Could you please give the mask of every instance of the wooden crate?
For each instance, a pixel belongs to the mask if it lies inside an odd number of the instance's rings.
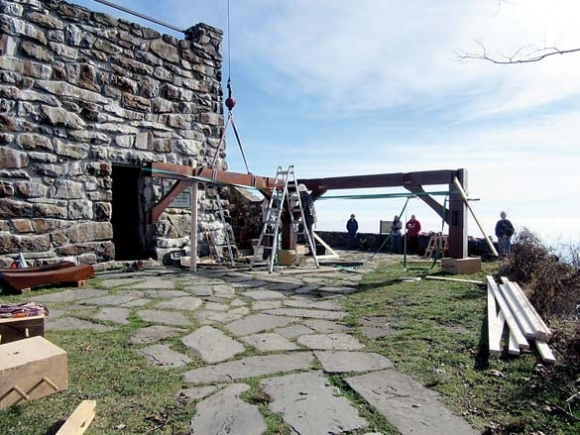
[[[68,376],[67,353],[57,346],[40,336],[17,341],[0,346],[0,410],[22,402],[39,398],[64,390],[68,387]]]
[[[0,318],[0,345],[6,344],[15,341],[38,336],[43,336],[45,327],[45,315],[41,315],[37,316],[16,318]]]
[[[469,257],[465,258],[441,258],[441,269],[447,272],[455,274],[473,274],[477,273],[481,271],[481,257]]]

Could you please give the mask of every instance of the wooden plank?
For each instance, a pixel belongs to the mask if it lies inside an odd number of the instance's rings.
[[[547,342],[552,338],[553,333],[545,323],[541,317],[537,312],[521,288],[517,283],[509,281],[506,277],[502,277],[502,281],[505,279],[514,294],[529,316],[530,321],[536,330],[536,337]]]
[[[478,218],[472,208],[470,204],[463,188],[457,178],[454,178],[453,182],[456,187],[460,193],[461,196],[467,208],[468,208],[477,224],[491,252],[495,256],[499,256],[496,249],[484,230]]]
[[[325,243],[323,239],[318,236],[313,230],[312,232],[313,236],[315,240],[316,240],[327,250],[331,252],[331,254],[329,254],[322,256],[317,256],[318,259],[322,259],[324,256],[324,259],[333,258],[339,258],[339,256],[329,245]]]
[[[491,287],[492,285],[496,285],[491,277],[487,277],[488,281],[487,294],[487,305],[488,327],[488,339],[489,351],[491,355],[501,355],[501,339],[505,322],[505,318],[502,312],[497,313],[497,306],[494,293]],[[488,280],[491,279],[491,282]]]
[[[507,303],[504,298],[497,286],[491,286],[496,300],[504,316],[510,330],[514,334],[514,338],[517,342],[518,346],[522,349],[529,349],[529,344],[522,332]]]
[[[514,333],[510,330],[508,345],[508,353],[512,355],[520,355],[521,352],[517,342],[517,340]]]
[[[190,260],[189,264],[191,272],[195,273],[197,269],[197,259],[198,257],[197,252],[198,248],[197,244],[198,236],[198,203],[197,199],[198,193],[198,182],[194,182],[191,186],[191,218],[190,241]]]
[[[188,180],[178,180],[171,188],[167,194],[163,198],[152,207],[149,212],[149,223],[152,224],[156,223],[159,218],[166,208],[174,201],[176,197],[180,194],[192,184],[192,181]]]
[[[509,306],[511,311],[519,325],[522,332],[526,338],[531,339],[536,338],[536,330],[533,326],[529,321],[522,308],[512,294],[508,287],[504,284],[500,284],[499,288],[501,292]]]
[[[486,283],[481,281],[475,280],[462,279],[456,278],[452,278],[433,276],[425,276],[425,279],[455,282],[474,284],[482,286],[486,286]]]
[[[538,339],[534,340],[536,347],[541,356],[543,361],[549,363],[555,363],[555,357],[553,353],[546,342],[542,340]]]
[[[56,434],[57,435],[81,435],[86,431],[95,416],[96,400],[83,400],[81,403],[70,416]]]

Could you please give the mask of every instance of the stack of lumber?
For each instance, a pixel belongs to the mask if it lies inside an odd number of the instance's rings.
[[[555,358],[547,343],[552,338],[552,333],[531,304],[518,284],[510,281],[506,277],[501,278],[502,283],[498,285],[491,276],[487,276],[488,306],[488,324],[489,350],[491,355],[500,355],[502,351],[501,343],[505,324],[509,327],[508,353],[514,355],[519,355],[521,351],[529,349],[530,341],[534,343],[543,361],[549,363],[555,363]]]

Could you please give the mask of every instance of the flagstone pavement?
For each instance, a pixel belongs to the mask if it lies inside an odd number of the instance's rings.
[[[438,394],[396,370],[392,362],[381,355],[365,351],[365,346],[353,334],[354,330],[341,322],[347,314],[341,309],[340,298],[357,291],[358,282],[381,261],[398,261],[397,257],[380,254],[356,270],[325,266],[318,269],[308,263],[298,268],[279,268],[272,273],[257,267],[251,270],[201,268],[196,274],[174,268],[153,267],[136,272],[105,272],[97,274],[104,288],[67,289],[33,298],[38,303],[65,302],[66,309],[53,309],[46,323],[46,331],[85,329],[105,332],[128,323],[129,316],[136,315],[149,325],[133,332],[129,338],[130,344],[152,364],[161,368],[182,371],[185,389],[176,392],[176,400],[184,401],[195,407],[195,414],[191,421],[191,433],[208,435],[221,434],[259,435],[266,431],[266,423],[258,407],[243,400],[240,395],[250,388],[245,379],[259,377],[262,390],[270,397],[269,411],[278,413],[295,434],[308,435],[359,433],[369,435],[376,434],[354,405],[330,383],[328,375],[343,374],[346,383],[399,430],[404,435],[477,434],[473,428],[446,408]],[[340,251],[341,261],[365,261],[370,257],[367,253]],[[362,331],[370,337],[380,336],[381,327],[371,321]],[[174,351],[169,344],[177,336],[190,353]],[[189,365],[194,355],[204,361],[204,367],[192,369]],[[238,357],[248,349],[252,349],[256,356]],[[83,313],[85,320],[74,316]]]

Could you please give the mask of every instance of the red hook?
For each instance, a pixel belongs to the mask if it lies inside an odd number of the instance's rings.
[[[229,78],[228,81],[227,85],[228,91],[228,96],[226,100],[225,99],[225,104],[226,106],[230,111],[235,107],[236,101],[232,96],[232,92]]]

